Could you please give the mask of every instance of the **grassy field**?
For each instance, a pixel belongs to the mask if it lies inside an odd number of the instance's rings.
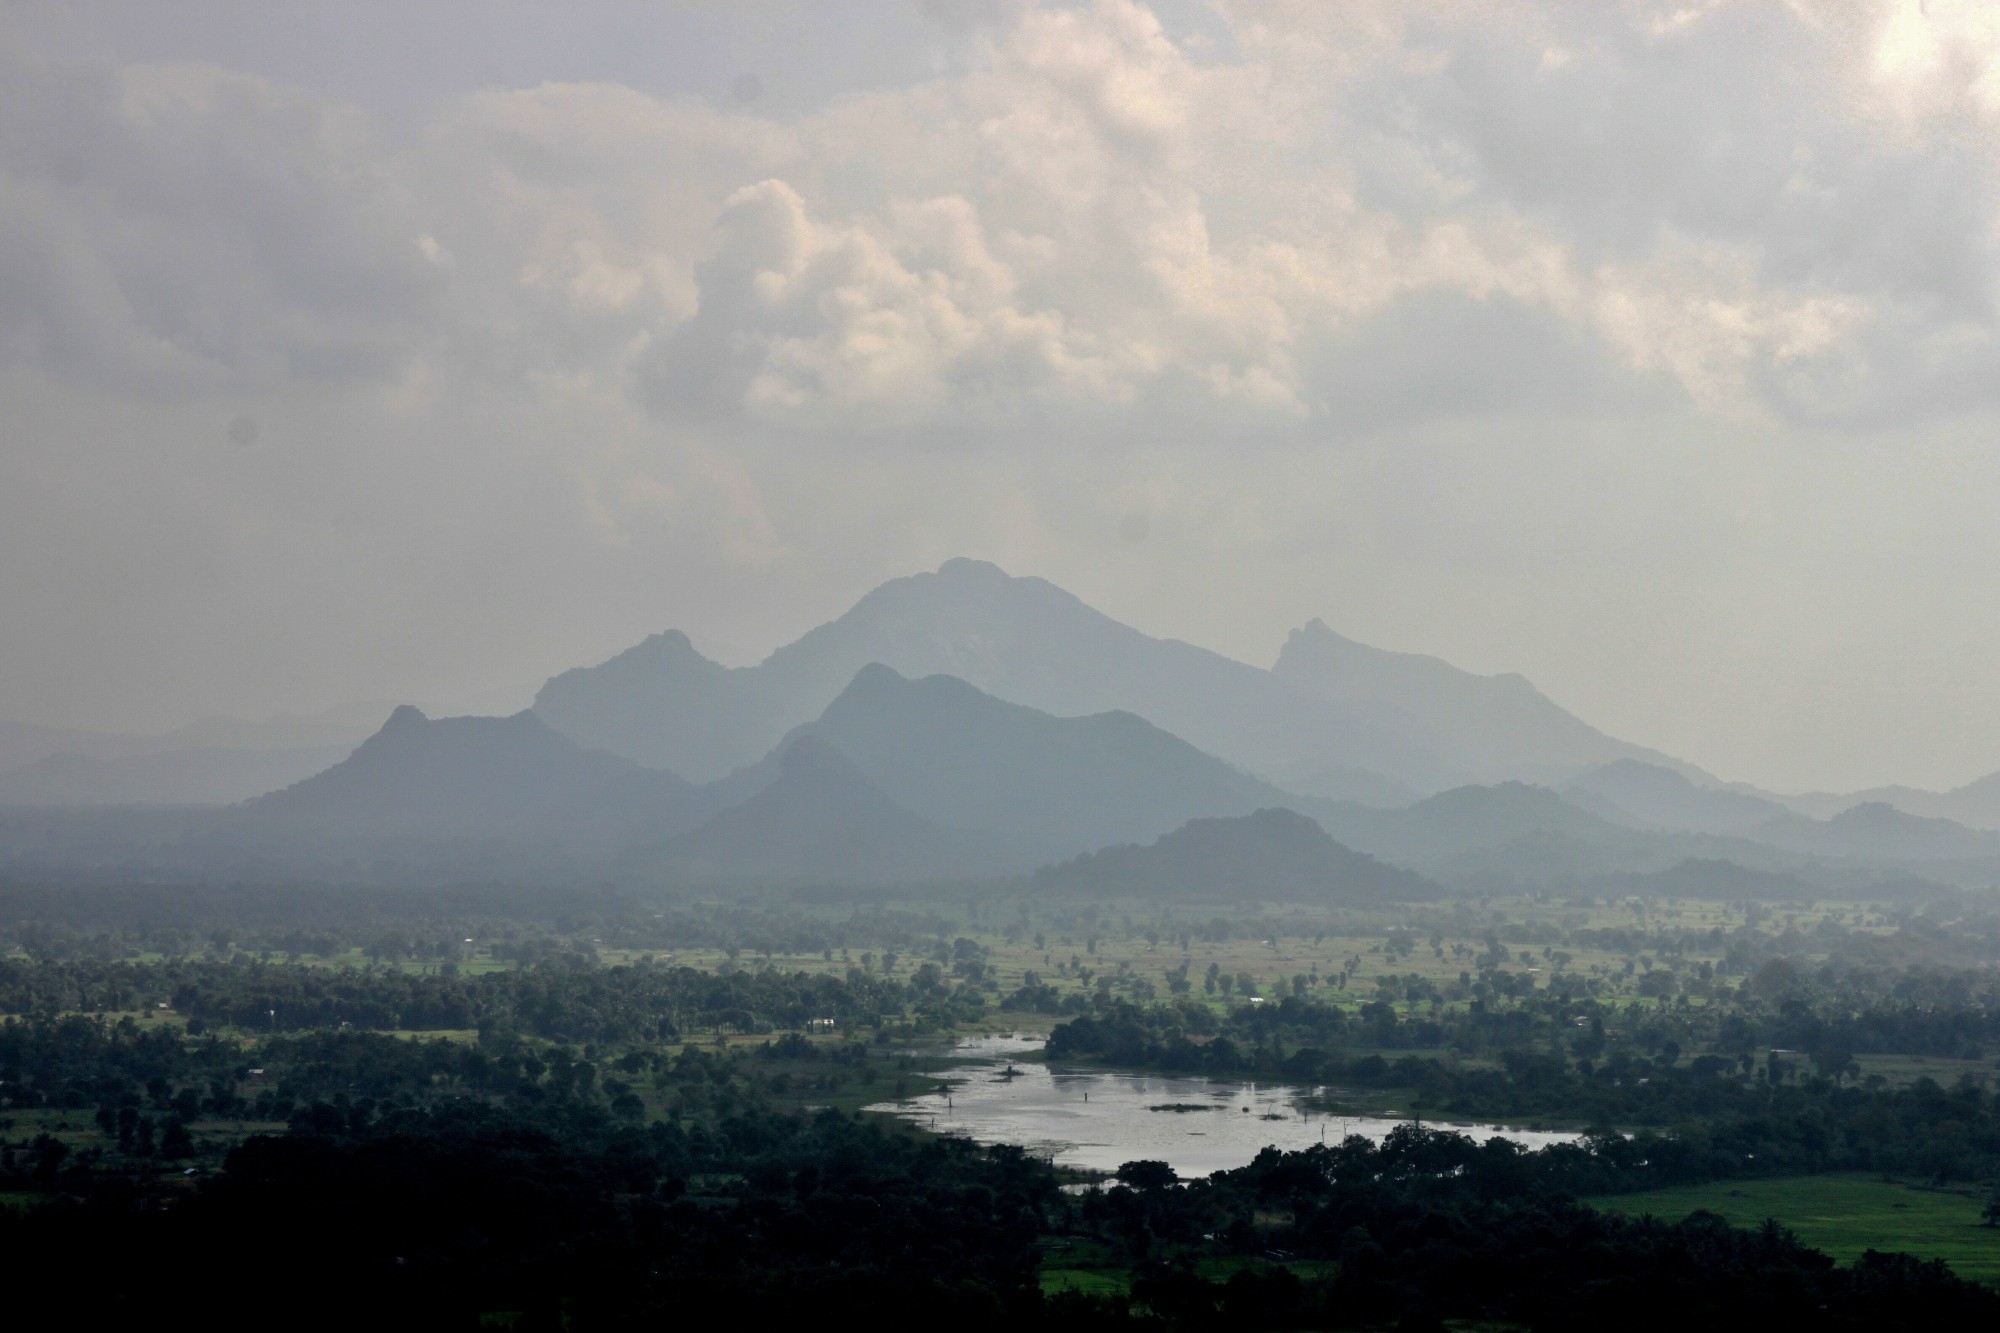
[[[2000,1286],[2000,1229],[1980,1225],[1984,1194],[1929,1189],[1862,1176],[1845,1175],[1728,1182],[1598,1198],[1585,1201],[1605,1210],[1677,1220],[1704,1208],[1738,1225],[1754,1226],[1773,1218],[1796,1233],[1802,1241],[1844,1262],[1859,1257],[1865,1250],[1904,1251],[1926,1259],[1943,1258],[1962,1277]]]

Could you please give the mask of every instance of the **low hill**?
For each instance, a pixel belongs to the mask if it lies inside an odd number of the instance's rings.
[[[1562,794],[1581,806],[1590,796],[1607,801],[1616,809],[1654,827],[1715,834],[1740,833],[1785,815],[1787,809],[1776,802],[1743,792],[1700,787],[1673,769],[1624,758],[1577,777],[1562,788]]]
[[[1557,837],[1584,843],[1628,843],[1643,836],[1569,804],[1551,789],[1510,781],[1490,786],[1466,786],[1443,792],[1402,809],[1382,811],[1348,805],[1318,816],[1331,833],[1347,843],[1406,864],[1482,851],[1532,837]]]
[[[1688,858],[1657,872],[1611,877],[1591,885],[1594,891],[1609,897],[1632,895],[1650,898],[1687,898],[1734,901],[1808,901],[1829,896],[1827,889],[1792,873],[1758,870],[1726,860],[1707,858]]]
[[[1771,800],[1799,813],[1824,820],[1861,804],[1882,803],[1912,815],[1950,820],[1977,830],[2000,830],[2000,773],[1992,773],[1946,792],[1894,785],[1844,793],[1819,791],[1799,794],[1767,794]]]
[[[1265,808],[1244,816],[1194,819],[1147,846],[1127,845],[1107,848],[1036,872],[1032,884],[1042,891],[1078,895],[1189,899],[1210,903],[1272,900],[1348,904],[1375,904],[1436,898],[1442,891],[1428,880],[1342,846],[1311,819],[1286,808]]]
[[[1950,820],[1912,815],[1884,802],[1864,802],[1821,822],[1790,813],[1748,832],[1746,836],[1775,847],[1802,854],[1887,862],[1963,861],[2000,857],[2000,833],[1971,829]]]
[[[1638,827],[1626,816],[1615,821],[1578,807],[1548,788],[1514,782],[1452,789],[1402,809],[1379,810],[1344,802],[1305,807],[1331,835],[1346,845],[1469,892],[1516,892],[1533,886],[1570,885],[1599,876],[1660,871],[1689,856],[1742,857],[1761,866],[1793,860],[1773,849],[1733,839]]]

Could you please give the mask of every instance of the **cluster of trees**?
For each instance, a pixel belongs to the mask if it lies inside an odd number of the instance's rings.
[[[1996,1025],[1989,981],[1923,975],[1870,981],[1871,1007],[1843,1009],[1858,992],[1851,986],[1816,995],[1794,968],[1777,998],[1700,1008],[1636,1004],[1620,1008],[1540,990],[1499,1005],[1434,1016],[1404,1014],[1382,1001],[1351,1011],[1303,997],[1237,1008],[1225,1015],[1185,1000],[1144,1006],[1111,1001],[1054,1028],[1048,1046],[1052,1059],[1395,1090],[1421,1113],[1468,1119],[1523,1119],[1650,1128],[1635,1138],[1607,1137],[1587,1189],[1604,1192],[1715,1178],[1840,1170],[1894,1171],[1950,1180],[2000,1178],[2000,1099],[1971,1077],[1948,1089],[1927,1078],[1896,1088],[1877,1077],[1857,1078],[1846,1041],[1863,1050],[1979,1049]],[[1451,1047],[1452,1056],[1417,1052]]]
[[[1132,1298],[1175,1326],[1322,1327],[1442,1327],[1442,1320],[1492,1320],[1543,1329],[1628,1328],[1913,1328],[1989,1319],[2000,1312],[2000,1296],[1956,1281],[1943,1265],[1875,1254],[1848,1268],[1837,1267],[1775,1226],[1747,1232],[1704,1213],[1677,1224],[1604,1215],[1578,1205],[1568,1195],[1576,1160],[1592,1149],[1528,1151],[1500,1139],[1478,1144],[1461,1135],[1405,1126],[1378,1145],[1361,1138],[1295,1153],[1266,1150],[1250,1166],[1180,1188],[1168,1187],[1157,1164],[1130,1163],[1120,1174],[1125,1186],[1084,1202],[1083,1210],[1103,1233],[1119,1236],[1142,1261]],[[1245,1272],[1225,1283],[1201,1280],[1182,1256],[1202,1236],[1244,1253],[1276,1243],[1298,1258],[1333,1261],[1333,1280],[1307,1283],[1280,1272]]]

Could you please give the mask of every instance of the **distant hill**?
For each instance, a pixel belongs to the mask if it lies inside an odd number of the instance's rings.
[[[1582,798],[1597,797],[1644,823],[1655,827],[1716,834],[1740,833],[1786,815],[1786,808],[1774,801],[1737,791],[1711,789],[1697,785],[1675,770],[1630,759],[1622,759],[1580,775],[1562,788],[1563,796],[1588,809]]]
[[[725,668],[701,656],[679,632],[657,635],[600,665],[562,673],[545,684],[533,707],[550,725],[581,742],[706,781],[754,761],[792,728],[815,717],[870,663],[882,663],[909,677],[953,675],[998,698],[1060,716],[1128,711],[1212,754],[1276,783],[1310,786],[1316,795],[1369,802],[1513,775],[1549,779],[1625,757],[1672,762],[1604,736],[1564,712],[1517,677],[1481,678],[1430,658],[1378,652],[1311,625],[1295,634],[1276,670],[1265,670],[1186,643],[1152,637],[1119,623],[1043,579],[1012,577],[989,563],[952,559],[935,572],[890,581],[866,595],[846,614],[776,651],[756,667]]]
[[[1112,844],[1151,839],[1197,816],[1247,813],[1262,805],[1300,802],[1128,712],[1063,718],[991,697],[962,680],[940,675],[910,681],[884,665],[864,666],[817,720],[795,729],[785,746],[810,735],[831,744],[895,802],[941,826],[989,834],[995,873],[1020,871]],[[774,758],[716,784],[717,800],[727,800],[772,778]]]
[[[978,875],[993,859],[984,838],[947,829],[898,805],[830,742],[807,732],[789,740],[775,757],[776,779],[698,827],[631,861],[666,868],[687,876],[730,880],[756,878],[825,884],[897,882],[961,878]]]
[[[1037,889],[1062,894],[1190,899],[1208,902],[1275,900],[1364,905],[1434,899],[1443,893],[1436,884],[1343,846],[1311,819],[1288,809],[1266,808],[1244,816],[1194,819],[1147,846],[1126,845],[1107,848],[1036,872],[1032,882]]]
[[[1320,822],[1345,842],[1405,864],[1486,850],[1528,837],[1559,837],[1586,843],[1629,843],[1643,836],[1566,803],[1554,790],[1510,781],[1492,786],[1471,785],[1446,791],[1400,810],[1377,811],[1351,807],[1320,813]]]
[[[1665,869],[1648,873],[1616,876],[1592,885],[1593,891],[1609,896],[1673,897],[1734,901],[1788,901],[1811,900],[1830,896],[1824,886],[1813,883],[1796,874],[1757,870],[1726,860],[1688,857]]]
[[[1740,856],[1751,864],[1788,863],[1793,859],[1773,849],[1732,839],[1636,827],[1628,816],[1613,820],[1577,807],[1552,790],[1522,782],[1456,788],[1399,810],[1376,810],[1349,804],[1328,803],[1307,809],[1334,838],[1349,846],[1467,892],[1516,892],[1539,886],[1573,886],[1601,876],[1659,871],[1689,856]]]
[[[527,711],[510,717],[430,719],[414,707],[403,706],[346,759],[323,772],[241,806],[240,827],[264,837],[323,834],[362,839],[390,837],[438,840],[478,837],[527,842],[565,837],[598,844],[618,843],[643,834],[663,836],[688,827],[708,811],[697,788],[673,774],[645,768],[622,757],[582,748]]]
[[[1790,813],[1746,833],[1747,837],[1795,853],[1862,859],[1881,862],[1961,861],[2000,857],[2000,833],[1970,829],[1951,820],[1915,816],[1883,802],[1864,802],[1821,822]]]
[[[1993,773],[1959,787],[1942,792],[1897,785],[1878,787],[1849,793],[1813,792],[1798,794],[1757,793],[1796,812],[1824,820],[1861,804],[1882,803],[1916,816],[1950,820],[1976,830],[2000,831],[2000,773]]]
[[[1605,876],[1662,874],[1680,866],[1728,866],[1761,892],[1793,897],[1788,888],[1754,876],[1800,876],[1826,887],[1841,886],[1837,897],[1880,879],[1879,869],[1923,865],[1925,875],[1938,875],[1947,863],[1958,863],[1957,878],[1991,882],[1986,868],[2000,869],[2000,834],[1968,829],[1948,821],[1920,819],[1879,803],[1857,807],[1824,822],[1787,812],[1729,833],[1639,825],[1619,807],[1602,812],[1583,809],[1552,790],[1518,782],[1453,789],[1396,811],[1332,803],[1306,807],[1333,836],[1352,847],[1464,889],[1492,890],[1595,880]],[[1656,774],[1641,774],[1619,794],[1644,807],[1636,794],[1667,795],[1688,802],[1696,816],[1747,807],[1705,806],[1700,789],[1678,792]],[[1674,813],[1654,805],[1650,814]]]

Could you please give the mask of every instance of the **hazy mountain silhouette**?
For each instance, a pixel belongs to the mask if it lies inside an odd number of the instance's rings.
[[[1550,789],[1517,782],[1487,786],[1470,785],[1443,792],[1401,810],[1374,810],[1348,805],[1318,815],[1321,823],[1345,843],[1405,864],[1488,849],[1531,837],[1557,837],[1585,843],[1629,843],[1643,836],[1571,805]]]
[[[1950,820],[1913,815],[1882,802],[1865,802],[1823,821],[1789,813],[1747,832],[1746,836],[1769,845],[1797,853],[1890,862],[1970,860],[2000,856],[2000,833],[1971,829]]]
[[[1050,892],[1113,896],[1195,898],[1205,902],[1285,900],[1364,904],[1433,899],[1443,892],[1436,884],[1341,845],[1313,820],[1286,808],[1265,808],[1244,816],[1194,819],[1147,846],[1115,846],[1037,871],[1032,882]]]
[[[1621,758],[1666,758],[1608,736],[1559,707],[1517,673],[1481,677],[1431,656],[1379,650],[1343,637],[1317,618],[1290,634],[1271,674],[1362,714],[1404,717],[1469,776],[1484,782],[1504,778],[1552,780]]]
[[[1260,781],[1128,712],[1064,718],[995,698],[949,675],[909,680],[884,665],[864,666],[818,719],[794,730],[791,739],[813,735],[833,745],[896,803],[944,827],[990,833],[1004,860],[995,871],[1021,871],[1108,845],[1152,839],[1197,816],[1246,813],[1263,805],[1299,803],[1297,798]],[[719,801],[772,780],[773,758],[715,785]]]
[[[738,879],[756,877],[823,883],[931,880],[976,875],[992,863],[992,853],[980,836],[951,831],[899,805],[832,744],[807,732],[790,739],[773,758],[775,779],[697,828],[633,859],[699,878]]]
[[[1825,886],[1817,885],[1796,874],[1758,870],[1726,860],[1687,858],[1665,869],[1649,873],[1620,875],[1592,886],[1595,890],[1608,896],[1679,897],[1717,900],[1806,901],[1829,896]]]
[[[542,687],[534,711],[559,730],[586,744],[701,779],[718,777],[765,754],[790,729],[819,715],[864,665],[880,662],[907,676],[953,675],[998,698],[1064,717],[1127,710],[1221,758],[1278,783],[1296,781],[1327,797],[1372,800],[1508,775],[1561,776],[1622,757],[1662,758],[1603,736],[1550,703],[1517,677],[1481,678],[1433,659],[1368,650],[1312,625],[1297,633],[1275,672],[1124,626],[1042,579],[1012,577],[991,564],[962,559],[877,587],[843,615],[748,668],[725,668],[701,656],[681,633],[659,634],[601,665],[564,672]]]
[[[1976,830],[2000,831],[2000,773],[1993,773],[1951,790],[1939,791],[1892,785],[1845,793],[1819,791],[1793,794],[1756,793],[1794,812],[1825,820],[1861,804],[1884,803],[1911,815],[1951,820]],[[1738,790],[1757,790],[1739,786]]]
[[[620,843],[640,834],[663,836],[684,829],[707,812],[697,788],[673,774],[645,768],[626,758],[583,748],[526,711],[506,718],[470,717],[431,720],[414,707],[403,706],[345,760],[308,779],[243,805],[244,826],[265,834],[335,833],[361,839],[387,837],[437,839],[493,837],[522,842],[561,837]]]
[[[1892,787],[1859,793],[1863,800],[1883,801],[1913,815],[1948,819],[1976,829],[2000,831],[2000,773],[1994,773],[1945,792],[1931,792],[1905,787]]]
[[[1786,808],[1773,801],[1742,792],[1699,787],[1677,771],[1625,758],[1593,770],[1565,784],[1561,794],[1572,803],[1608,818],[1618,811],[1654,827],[1709,833],[1741,833],[1786,815]],[[1612,810],[1593,808],[1586,800],[1594,796],[1610,803]]]
[[[1690,855],[1726,856],[1740,850],[1750,861],[1788,863],[1791,859],[1773,849],[1734,840],[1635,827],[1578,808],[1547,788],[1514,782],[1452,789],[1400,810],[1378,810],[1343,802],[1308,808],[1310,813],[1342,844],[1466,891],[1512,892],[1536,885],[1566,885],[1605,875],[1659,871]]]

